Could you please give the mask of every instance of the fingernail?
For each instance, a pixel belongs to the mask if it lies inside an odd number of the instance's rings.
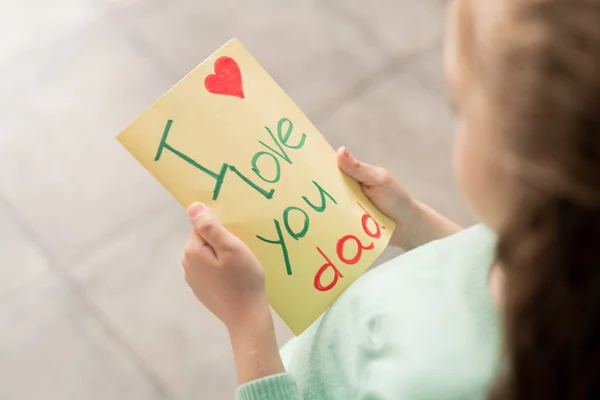
[[[349,157],[350,155],[350,154],[347,149],[346,147],[343,147],[342,155],[345,157]]]
[[[198,202],[193,204],[188,208],[188,214],[190,218],[194,218],[202,212],[205,208],[204,204]]]

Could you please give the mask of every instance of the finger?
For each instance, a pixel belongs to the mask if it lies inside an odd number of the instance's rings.
[[[186,245],[182,262],[185,268],[198,264],[210,264],[216,260],[216,255],[213,249],[206,242],[193,228]]]
[[[389,174],[385,169],[361,162],[349,153],[345,147],[340,147],[337,152],[338,166],[342,171],[367,187],[381,185],[387,183]]]
[[[196,250],[204,252],[208,251],[210,255],[216,256],[213,248],[207,243],[205,239],[196,232],[196,230],[194,226],[192,226],[191,230],[189,243],[193,243]]]
[[[223,227],[214,214],[204,205],[200,203],[193,203],[188,210],[188,214],[193,226],[194,230],[214,251],[218,258],[220,252],[230,249],[235,242],[235,239],[233,235]]]

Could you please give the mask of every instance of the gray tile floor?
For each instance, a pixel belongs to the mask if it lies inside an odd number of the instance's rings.
[[[0,4],[0,121],[4,127],[0,133],[0,400],[161,399],[165,400],[232,399],[235,383],[233,364],[223,326],[197,303],[183,282],[179,261],[188,230],[184,210],[113,140],[116,134],[175,82],[233,35],[238,37],[308,115],[335,147],[344,143],[361,158],[391,169],[417,196],[463,224],[473,222],[455,187],[450,166],[453,118],[445,102],[441,64],[444,0],[253,0],[22,0]],[[277,328],[281,344],[292,335],[278,318]],[[396,254],[388,251],[382,260]]]

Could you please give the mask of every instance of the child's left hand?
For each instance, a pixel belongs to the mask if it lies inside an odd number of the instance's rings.
[[[258,315],[270,314],[265,291],[265,276],[262,266],[249,248],[238,238],[225,229],[210,210],[202,204],[195,203],[189,207],[188,212],[193,228],[186,246],[182,262],[185,273],[185,279],[197,298],[231,330],[236,329]]]

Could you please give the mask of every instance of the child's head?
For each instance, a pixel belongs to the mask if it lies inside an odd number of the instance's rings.
[[[509,367],[499,393],[500,398],[546,399],[600,398],[600,0],[454,0],[450,12],[449,37],[446,55],[446,72],[460,121],[455,154],[456,175],[465,195],[480,218],[500,235],[498,258],[506,275],[504,315],[505,337]]]
[[[459,132],[457,136],[455,167],[458,180],[467,198],[481,219],[498,232],[520,205],[520,197],[529,190],[564,196],[578,201],[598,204],[600,197],[599,120],[600,84],[600,0],[455,0],[451,6],[448,43],[446,49],[446,75],[460,119]]]

